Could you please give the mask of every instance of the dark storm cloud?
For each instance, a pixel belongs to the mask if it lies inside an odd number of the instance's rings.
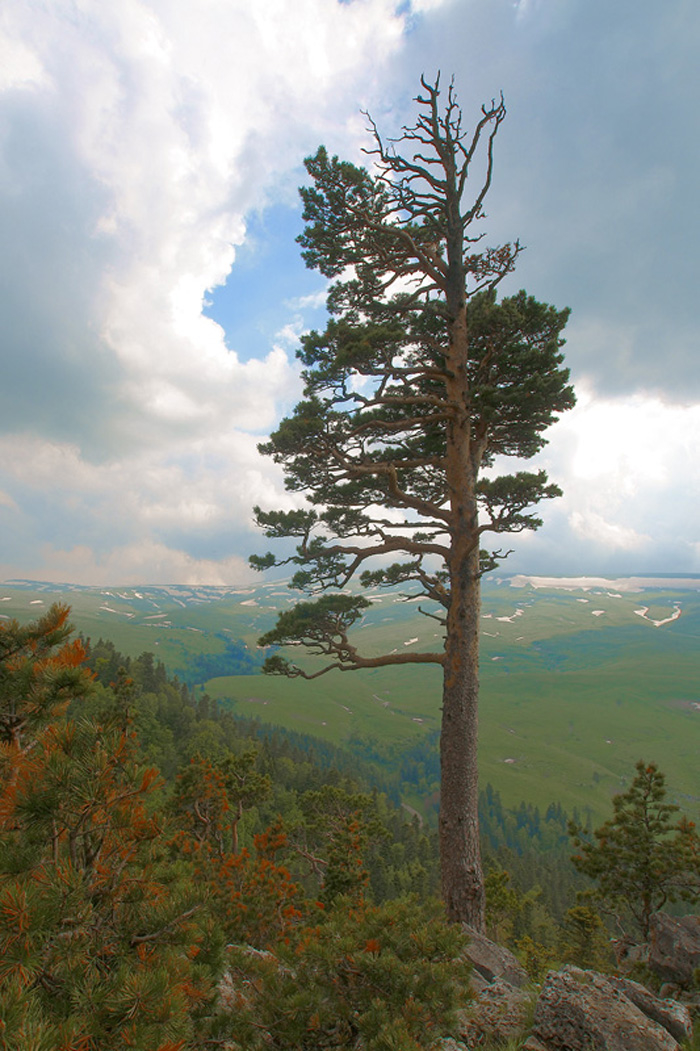
[[[499,135],[494,185],[488,201],[488,238],[495,240],[518,238],[527,246],[512,284],[559,305],[573,307],[567,356],[579,377],[584,375],[597,391],[618,394],[642,388],[684,402],[700,394],[696,308],[700,227],[697,187],[700,164],[700,79],[696,71],[700,38],[700,5],[680,0],[660,4],[653,0],[564,0],[514,4],[508,0],[475,0],[448,4],[427,18],[413,44],[421,47],[411,64],[455,73],[459,96],[473,117],[479,104],[503,89],[509,116]]]

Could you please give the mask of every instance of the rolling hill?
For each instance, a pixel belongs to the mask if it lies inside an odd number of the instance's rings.
[[[552,801],[590,811],[596,819],[607,813],[609,796],[624,787],[638,758],[656,761],[667,774],[670,793],[691,816],[699,813],[700,694],[698,685],[700,628],[700,579],[644,578],[614,580],[493,577],[484,580],[482,625],[480,769],[482,783],[492,782],[509,806],[525,799],[544,807]],[[273,624],[277,612],[296,597],[280,581],[252,587],[184,587],[98,588],[16,581],[0,585],[0,618],[31,619],[55,600],[70,603],[74,625],[84,636],[110,638],[121,651],[132,656],[151,650],[178,677],[239,713],[329,740],[385,767],[399,769],[406,753],[416,754],[426,767],[422,791],[436,771],[435,740],[440,718],[440,672],[437,667],[413,666],[348,673],[331,673],[311,682],[262,676],[256,639]],[[377,591],[358,632],[368,654],[409,647],[425,649],[440,646],[436,622],[420,615],[416,601]],[[406,798],[420,805],[421,787],[406,783]]]

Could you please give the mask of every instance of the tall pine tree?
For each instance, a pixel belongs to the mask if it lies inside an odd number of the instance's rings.
[[[452,85],[442,106],[439,85],[422,79],[416,124],[386,143],[373,123],[372,171],[329,157],[323,146],[306,164],[312,183],[301,190],[306,226],[300,239],[306,264],[331,279],[328,327],[302,338],[304,398],[260,449],[284,466],[287,489],[306,494],[312,506],[289,512],[254,509],[268,538],[296,538],[295,554],[254,556],[251,561],[259,569],[288,564],[298,567],[291,586],[318,596],[281,614],[276,626],[260,640],[263,645],[302,646],[326,660],[313,672],[276,653],[267,660],[266,671],[292,676],[420,663],[443,666],[440,823],[442,886],[448,917],[484,929],[484,897],[478,833],[477,740],[480,578],[509,552],[482,548],[482,536],[537,528],[542,522],[529,510],[541,500],[560,495],[542,471],[483,476],[500,456],[532,457],[545,445],[544,430],[575,402],[561,354],[561,333],[568,315],[521,293],[497,301],[497,285],[514,270],[519,243],[489,249],[481,244],[484,201],[492,181],[494,140],[506,113],[502,99],[484,108],[471,134],[466,133]],[[420,610],[442,624],[445,647],[435,651],[363,655],[349,634],[370,604],[362,594],[345,590],[352,579],[367,587],[411,586],[425,601]]]

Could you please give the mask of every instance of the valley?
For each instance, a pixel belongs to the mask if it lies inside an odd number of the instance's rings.
[[[624,789],[638,759],[653,760],[667,773],[669,794],[692,818],[700,808],[697,758],[700,742],[700,578],[569,579],[493,576],[483,584],[481,680],[480,780],[497,788],[507,806],[525,799],[543,808],[553,801],[588,812],[597,820],[608,812],[610,795]],[[184,587],[95,588],[19,581],[0,585],[0,618],[32,619],[56,600],[70,604],[75,628],[90,639],[110,638],[119,650],[134,657],[147,650],[198,693],[206,693],[236,714],[324,739],[390,771],[400,769],[405,754],[412,753],[417,774],[401,786],[406,802],[420,809],[436,787],[436,739],[440,717],[440,669],[420,665],[325,675],[312,681],[263,676],[258,671],[263,656],[255,641],[297,596],[278,581],[247,587]],[[440,647],[439,625],[419,613],[416,600],[377,590],[356,635],[364,653],[372,654],[408,647],[424,651]]]

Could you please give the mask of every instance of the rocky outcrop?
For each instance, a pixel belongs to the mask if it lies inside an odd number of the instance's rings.
[[[658,913],[652,918],[648,959],[648,967],[663,981],[688,989],[694,984],[694,973],[700,966],[700,917],[692,916],[673,918],[662,913]]]
[[[646,1017],[659,1024],[672,1036],[679,1042],[691,1039],[693,1034],[691,1015],[685,1006],[673,999],[663,999],[652,994],[644,985],[626,978],[607,976],[608,982],[626,996]]]
[[[459,1013],[458,1037],[469,1047],[480,1047],[485,1043],[504,1043],[521,1035],[531,1012],[532,995],[501,980],[497,979],[479,993],[470,1009]]]
[[[688,1008],[674,999],[662,999],[640,984],[627,978],[610,976],[572,966],[547,975],[536,1005],[531,1032],[522,1051],[680,1051],[679,1044],[692,1039],[692,1023]],[[459,1013],[459,1025],[453,1039],[442,1051],[461,1051],[489,1044],[505,1043],[522,1035],[532,1008],[533,993],[528,990],[528,976],[512,953],[467,927],[470,942],[466,954],[473,966],[472,989],[474,998],[468,1009]],[[654,950],[660,959],[669,962],[661,977],[685,980],[696,964],[694,935],[700,925],[693,917],[679,922],[663,918]]]
[[[470,926],[464,923],[463,928],[469,938],[469,943],[466,954],[478,975],[487,983],[491,983],[495,980],[499,979],[517,988],[522,988],[527,985],[529,980],[527,973],[514,955],[507,949],[494,943]]]
[[[687,1011],[679,1005],[659,1000],[636,983],[625,983],[591,971],[570,966],[548,974],[536,1005],[531,1039],[524,1044],[525,1051],[679,1051],[679,1044],[666,1025],[679,1035],[689,1032],[690,1021]]]
[[[509,950],[493,942],[469,926],[463,926],[470,939],[466,954],[473,967],[471,985],[474,998],[468,1009],[460,1012],[458,1033],[459,1039],[469,1048],[480,1046],[485,1042],[504,1043],[521,1034],[531,1009],[533,995],[525,990],[529,980],[526,972],[517,959]]]

